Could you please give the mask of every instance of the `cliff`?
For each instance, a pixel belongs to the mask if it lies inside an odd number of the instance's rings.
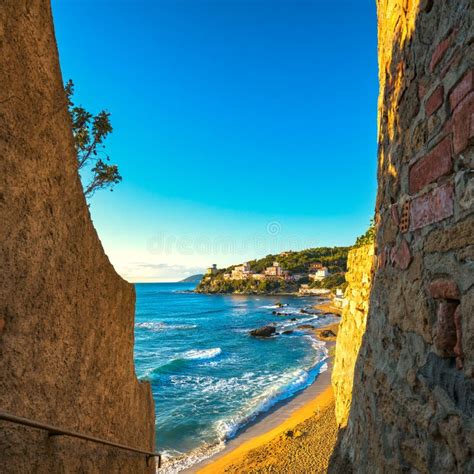
[[[91,221],[78,176],[75,153],[58,60],[49,1],[3,0],[0,5],[0,176],[0,330],[0,407],[7,412],[144,449],[154,450],[154,407],[149,384],[137,382],[134,371],[133,354],[134,288],[117,275],[104,252]],[[1,421],[0,462],[2,472],[69,473],[154,472],[153,462],[148,467],[144,456],[62,436],[48,438],[46,432]]]
[[[335,398],[336,419],[338,426],[342,427],[346,425],[352,398],[352,392],[354,368],[361,344],[363,334],[365,333],[374,259],[374,247],[371,243],[350,251],[348,257],[348,270],[346,274],[348,285],[344,297],[347,302],[343,308],[339,325],[332,378],[332,382]]]
[[[472,422],[474,411],[474,321],[472,317],[474,302],[473,193],[474,185],[474,93],[472,3],[468,0],[449,2],[436,1],[378,0],[379,57],[380,85],[379,108],[378,194],[376,204],[376,247],[377,263],[371,292],[367,325],[355,367],[352,401],[346,428],[340,431],[339,444],[333,455],[330,472],[474,472],[474,432]]]

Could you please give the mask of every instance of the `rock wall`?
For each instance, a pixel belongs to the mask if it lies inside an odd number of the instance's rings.
[[[474,404],[474,159],[473,140],[474,136],[473,5],[471,0],[442,1],[438,0],[378,0],[379,60],[380,88],[379,111],[378,193],[376,205],[377,237],[376,241],[377,265],[371,295],[367,327],[355,369],[353,397],[347,428],[342,431],[331,467],[332,473],[351,467],[357,472],[474,472],[474,435],[473,426]]]
[[[332,383],[335,396],[336,420],[339,427],[346,427],[352,396],[354,368],[366,327],[366,323],[369,305],[369,300],[374,260],[374,245],[368,244],[350,251],[348,257],[348,270],[346,274],[348,285],[345,294],[345,304],[343,308],[338,331],[334,365],[332,375]]]
[[[0,407],[7,412],[149,450],[154,449],[154,406],[149,385],[137,381],[134,371],[133,354],[134,288],[117,275],[105,254],[92,224],[77,172],[70,124],[65,101],[49,2],[45,0],[3,0],[0,4],[0,258]],[[0,470],[5,473],[54,473],[155,472],[151,462],[148,467],[144,456],[65,437],[48,437],[46,432],[0,421]]]

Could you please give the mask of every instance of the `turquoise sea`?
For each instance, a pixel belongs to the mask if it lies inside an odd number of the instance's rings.
[[[296,330],[292,334],[260,339],[249,336],[249,330],[275,322],[279,333],[305,323],[320,326],[332,322],[334,318],[315,314],[301,314],[300,308],[308,308],[316,302],[315,298],[225,295],[206,295],[193,293],[194,284],[157,283],[153,284],[136,284],[135,363],[138,377],[150,381],[156,406],[156,421],[157,449],[168,459],[166,472],[176,472],[222,449],[226,440],[236,435],[241,428],[269,409],[276,403],[290,397],[310,384],[326,366],[327,351],[324,345],[305,332]],[[284,317],[272,314],[277,302],[288,305],[278,310],[287,313]]]

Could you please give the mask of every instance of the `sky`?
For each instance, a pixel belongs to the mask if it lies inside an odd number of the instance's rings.
[[[375,0],[51,0],[63,79],[75,81],[75,102],[96,113],[103,109],[109,110],[114,130],[105,146],[112,162],[118,164],[123,180],[113,191],[98,191],[91,199],[90,212],[105,250],[117,271],[128,281],[175,281],[203,270],[215,262],[220,267],[283,251],[322,246],[351,245],[366,229],[373,214],[376,186],[376,115],[378,86]]]

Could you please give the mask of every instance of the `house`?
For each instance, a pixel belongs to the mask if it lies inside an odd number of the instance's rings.
[[[235,280],[243,280],[249,278],[253,273],[250,268],[250,266],[247,262],[243,264],[235,267],[234,268],[231,273],[231,278]]]
[[[218,271],[217,266],[218,265],[214,264],[212,266],[208,268],[206,274],[209,275],[215,275]]]
[[[320,269],[316,270],[316,272],[308,275],[311,280],[316,281],[320,281],[329,276],[329,272],[327,268],[328,267],[321,267]]]
[[[284,275],[284,271],[280,265],[277,261],[275,261],[272,266],[266,268],[264,272],[265,275],[271,277],[283,277]]]
[[[322,269],[323,267],[322,263],[320,262],[316,262],[310,265],[308,273],[317,272],[317,271]]]

